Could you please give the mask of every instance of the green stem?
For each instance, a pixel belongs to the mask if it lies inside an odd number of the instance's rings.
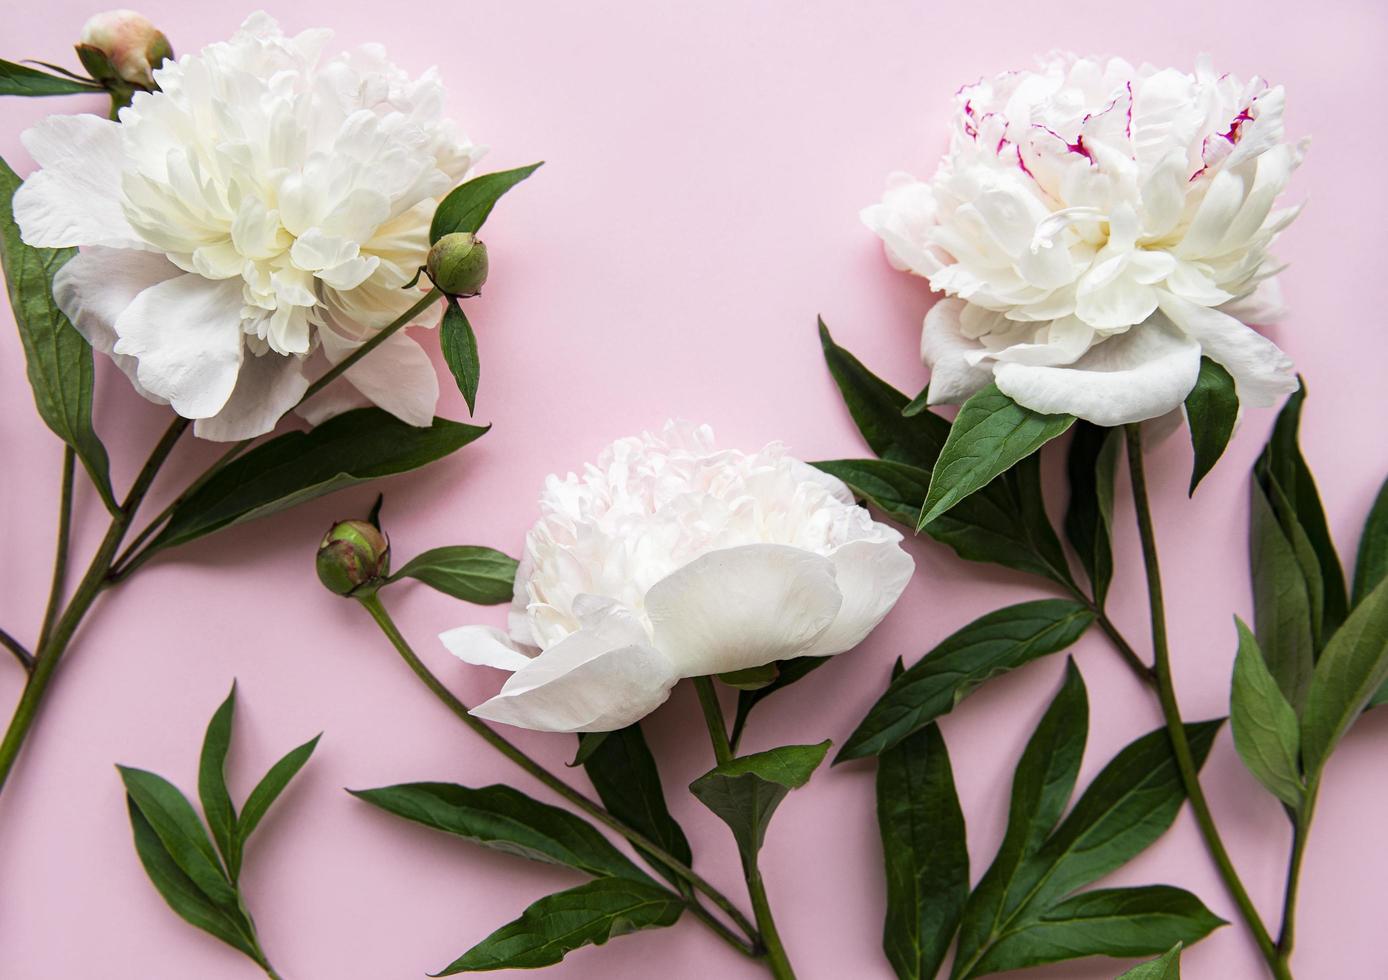
[[[3,646],[13,654],[26,671],[32,669],[33,661],[33,656],[24,646],[24,645],[5,630],[0,629],[0,646]]]
[[[66,581],[66,569],[70,537],[75,469],[75,452],[71,446],[65,446],[61,483],[59,521],[53,572],[49,595],[36,647],[42,650],[51,632],[62,602],[62,596]]]
[[[1200,782],[1176,699],[1169,653],[1163,595],[1154,529],[1148,498],[1142,452],[1140,422],[1125,426],[1130,475],[1148,587],[1157,692],[1178,769],[1192,809],[1212,859],[1274,976],[1282,980],[1292,980],[1285,963],[1279,960],[1276,948],[1234,866],[1215,824]]]
[[[1314,776],[1309,782],[1304,803],[1299,812],[1294,815],[1294,826],[1282,913],[1282,922],[1277,945],[1277,956],[1286,976],[1290,976],[1290,959],[1294,948],[1296,911],[1300,879],[1306,844],[1308,840],[1318,795],[1319,776]]]
[[[1155,669],[1144,662],[1104,610],[1094,599],[1077,586],[1071,586],[1070,591],[1073,597],[1084,605],[1094,614],[1096,622],[1125,662],[1142,682],[1155,688],[1157,680]]]
[[[755,852],[741,855],[744,876],[758,929],[760,933],[769,970],[777,980],[795,980],[795,975],[774,920]],[[712,743],[716,762],[720,767],[732,761],[733,755],[727,732],[726,720],[712,678],[702,675],[693,679]]]
[[[690,910],[726,942],[745,955],[755,955],[759,936],[754,926],[730,900],[694,871],[644,835],[629,827],[597,803],[552,774],[515,745],[472,713],[421,661],[397,626],[377,594],[357,597],[405,662],[430,691],[460,720],[498,752],[568,802],[668,867],[720,908],[753,942],[750,946],[715,919],[696,902],[690,904]]]
[[[66,608],[57,619],[46,643],[35,652],[33,667],[0,746],[0,790],[2,790],[34,721],[53,674],[81,621],[106,584],[106,578],[121,542],[158,471],[189,424],[189,420],[177,416],[161,438],[134,482],[125,500],[121,505],[88,568]]]
[[[235,443],[144,527],[115,562],[110,578],[112,584],[125,578],[155,554],[150,548],[139,550],[168,520],[179,506],[207,483],[217,472],[247,449],[256,439],[248,438]],[[387,339],[404,327],[441,297],[440,290],[432,289],[406,311],[314,381],[290,410],[299,407],[334,381]]]

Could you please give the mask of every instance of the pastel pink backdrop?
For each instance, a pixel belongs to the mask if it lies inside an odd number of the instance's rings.
[[[546,159],[546,167],[502,203],[487,229],[494,277],[471,308],[485,364],[478,413],[495,431],[442,465],[386,483],[385,518],[400,556],[450,542],[518,549],[544,475],[577,467],[609,440],[677,415],[713,423],[724,444],[751,448],[781,438],[807,459],[861,455],[864,450],[825,372],[813,327],[818,312],[868,364],[909,392],[926,380],[916,356],[919,320],[931,300],[923,282],[891,271],[856,216],[892,169],[931,170],[956,86],[1058,46],[1186,67],[1207,50],[1220,68],[1286,83],[1290,132],[1316,137],[1292,195],[1310,203],[1282,246],[1292,318],[1275,334],[1310,381],[1303,435],[1343,555],[1348,556],[1388,460],[1383,432],[1388,336],[1381,321],[1384,129],[1372,116],[1388,34],[1388,7],[1359,2],[971,3],[586,3],[348,4],[306,0],[277,10],[288,30],[329,24],[343,46],[378,40],[410,72],[442,66],[452,114],[473,138],[494,147],[487,170]],[[323,592],[311,572],[314,543],[331,519],[363,513],[376,489],[356,490],[204,541],[154,565],[100,603],[78,639],[0,809],[0,973],[15,980],[245,978],[257,973],[240,955],[178,921],[148,884],[132,850],[115,761],[153,768],[192,791],[201,729],[235,677],[242,693],[231,778],[238,798],[280,752],[322,730],[319,752],[252,842],[244,882],[268,951],[286,977],[377,980],[434,971],[540,896],[576,883],[571,873],[485,851],[374,811],[341,790],[423,778],[538,788],[468,734],[416,684],[359,610]],[[883,899],[869,765],[825,769],[778,812],[762,859],[783,934],[805,980],[889,977],[879,946]],[[1247,474],[1272,418],[1256,410],[1194,502],[1185,499],[1190,454],[1182,436],[1156,448],[1152,465],[1180,692],[1188,718],[1224,713],[1233,648],[1232,614],[1249,615],[1245,546]],[[1388,973],[1382,938],[1388,850],[1383,831],[1388,708],[1361,721],[1330,767],[1306,868],[1296,966],[1300,978],[1368,979]],[[1036,580],[963,562],[928,540],[910,542],[919,570],[897,609],[867,643],[758,709],[745,744],[751,749],[845,735],[882,688],[894,657],[914,659],[973,616],[1046,592]],[[25,637],[35,630],[49,570],[60,452],[35,415],[8,311],[0,324],[0,622]],[[1058,657],[993,682],[944,721],[979,874],[999,840],[1013,762],[1061,675]],[[1244,771],[1223,734],[1203,777],[1234,857],[1261,909],[1275,921],[1289,831],[1278,806]],[[744,895],[727,831],[681,788],[711,764],[693,696],[683,688],[646,725],[674,810],[691,837],[698,867],[731,895]],[[749,978],[763,975],[690,920],[574,954],[551,975],[578,978]],[[1075,649],[1093,703],[1086,780],[1126,741],[1160,723],[1153,702],[1096,634]],[[453,662],[432,639],[444,627],[503,618],[406,585],[390,596],[407,633],[459,694],[474,703],[495,689],[496,676]],[[1170,882],[1193,890],[1226,919],[1236,918],[1187,813],[1173,830],[1111,883]],[[68,50],[92,4],[6,0],[3,56],[74,62]],[[102,361],[96,409],[122,484],[166,420]],[[205,2],[143,4],[181,52],[227,36],[250,9]],[[1186,975],[1198,980],[1262,976],[1243,926],[1230,925],[1186,953]],[[1147,647],[1131,508],[1120,503],[1115,617]],[[32,167],[17,134],[46,112],[103,111],[96,98],[3,101],[0,152],[23,173]],[[1035,971],[1052,980],[1113,978],[1122,964],[1096,960]],[[78,495],[78,554],[99,535],[99,504],[85,487]],[[573,741],[526,733],[519,741],[561,771]],[[158,498],[212,457],[212,446],[185,446]],[[20,672],[0,662],[0,704],[16,696]],[[463,416],[462,400],[448,384],[440,414]]]

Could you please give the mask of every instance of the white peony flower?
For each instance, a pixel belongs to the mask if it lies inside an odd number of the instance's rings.
[[[711,429],[671,422],[660,432],[616,441],[581,476],[549,477],[541,501],[542,518],[529,532],[516,580],[509,635],[487,627],[467,626],[440,635],[448,649],[467,662],[514,671],[498,695],[473,710],[479,717],[537,730],[566,732],[614,730],[631,724],[662,704],[680,678],[742,670],[793,657],[839,654],[860,643],[894,605],[912,573],[915,563],[900,547],[900,533],[871,519],[843,483],[787,455],[778,443],[752,454],[714,448]]]
[[[928,278],[932,288],[948,294],[925,317],[921,354],[931,369],[930,402],[960,402],[991,381],[1018,403],[1041,412],[1072,414],[1105,426],[1158,417],[1180,406],[1197,379],[1202,352],[1231,372],[1244,405],[1267,406],[1297,387],[1290,359],[1244,322],[1268,323],[1282,311],[1269,246],[1300,209],[1274,207],[1304,150],[1284,142],[1283,89],[1215,74],[1203,59],[1193,74],[1062,55],[1045,62],[1039,70],[1007,73],[960,89],[949,153],[928,183],[895,173],[881,202],[862,211],[863,221],[882,238],[892,265]]]
[[[114,357],[142,394],[196,420],[197,435],[233,441],[265,432],[303,395],[311,378],[339,361],[419,300],[420,292],[402,289],[428,254],[428,227],[436,206],[481,154],[440,117],[444,90],[433,69],[413,82],[372,44],[326,59],[320,54],[331,32],[316,30],[285,38],[272,18],[257,13],[231,38],[154,71],[159,92],[136,94],[118,124],[93,115],[53,116],[23,134],[25,146],[41,167],[15,194],[14,211],[26,243],[47,247],[81,246],[81,253],[62,268],[55,284],[55,300],[95,348]],[[411,424],[429,425],[438,395],[437,377],[425,351],[403,333],[396,333],[304,408],[311,422],[370,401]]]

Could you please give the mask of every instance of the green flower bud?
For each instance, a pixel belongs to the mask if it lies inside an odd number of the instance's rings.
[[[440,290],[451,296],[468,297],[478,295],[488,276],[488,258],[486,246],[471,233],[457,232],[443,236],[431,248],[427,258],[426,270],[429,277]]]
[[[79,58],[92,77],[108,86],[125,84],[147,90],[155,89],[152,71],[174,56],[169,41],[148,19],[134,11],[122,9],[98,14],[90,18],[84,26],[77,49]]]
[[[345,520],[334,525],[322,540],[316,558],[317,574],[324,586],[336,594],[345,596],[374,592],[389,573],[390,548],[388,539],[380,529],[367,521]]]

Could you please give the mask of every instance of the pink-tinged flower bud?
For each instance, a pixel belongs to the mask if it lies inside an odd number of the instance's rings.
[[[120,9],[94,15],[85,23],[77,50],[83,64],[96,80],[104,82],[120,81],[146,89],[155,88],[152,71],[174,55],[169,41],[146,17],[132,10]]]
[[[322,540],[316,559],[317,574],[325,587],[340,596],[357,595],[375,591],[389,573],[390,546],[386,535],[371,522],[358,520],[345,520],[334,525]]]

